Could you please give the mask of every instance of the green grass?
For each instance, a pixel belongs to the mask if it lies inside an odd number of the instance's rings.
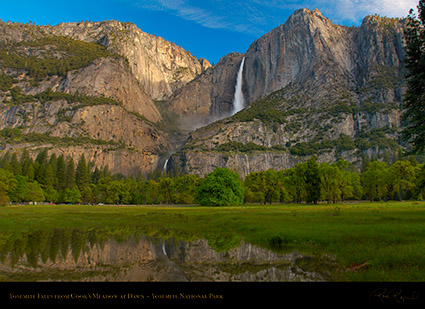
[[[223,251],[239,245],[241,240],[279,252],[297,251],[316,256],[332,255],[337,259],[339,271],[332,273],[333,281],[425,281],[425,202],[389,202],[378,203],[303,205],[282,205],[262,206],[256,205],[232,207],[214,207],[122,206],[9,206],[0,208],[0,236],[16,233],[63,228],[109,229],[112,234],[130,234],[136,231],[145,234],[164,238],[173,237],[184,240],[207,239],[216,250]],[[365,265],[357,271],[351,270],[350,265]]]

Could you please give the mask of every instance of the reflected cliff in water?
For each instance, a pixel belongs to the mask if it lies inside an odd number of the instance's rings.
[[[279,254],[243,242],[237,247],[225,252],[217,252],[211,248],[206,240],[187,242],[170,239],[162,240],[149,237],[134,232],[130,236],[104,230],[58,229],[52,231],[37,231],[29,233],[11,233],[7,235],[0,235],[0,281],[135,281],[144,282],[155,281],[162,282],[211,281],[238,282],[247,281],[251,282],[268,281],[279,282],[286,281],[324,281],[323,275],[311,268],[318,262],[297,253]]]

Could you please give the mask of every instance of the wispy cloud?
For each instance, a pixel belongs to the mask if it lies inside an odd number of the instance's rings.
[[[290,0],[286,1],[272,0],[253,0],[265,6],[273,7],[288,10],[295,10],[301,8],[318,9],[326,16],[336,21],[343,22],[359,22],[366,16],[376,14],[388,17],[403,17],[407,16],[411,8],[415,9],[418,3],[418,0],[335,0],[331,1],[327,0]]]
[[[271,19],[275,19],[275,16],[265,14],[264,7],[261,9],[256,1],[234,1],[216,0],[206,1],[184,0],[147,0],[136,4],[139,8],[158,11],[166,11],[185,20],[193,21],[205,27],[215,29],[224,29],[237,32],[241,32],[254,35],[263,34]]]
[[[317,8],[326,16],[338,23],[359,23],[367,15],[376,14],[389,17],[402,17],[407,16],[410,9],[416,7],[418,0],[336,0],[332,1],[326,0],[252,0],[238,1],[216,0],[205,1],[187,0],[146,0],[137,3],[139,8],[156,11],[164,11],[186,20],[191,21],[211,29],[223,29],[258,36],[283,23],[290,14],[297,9],[304,8],[312,9]]]
[[[168,10],[172,12],[176,15],[186,20],[190,20],[209,28],[227,28],[231,25],[226,21],[225,16],[221,16],[212,12],[207,9],[198,6],[192,5],[190,1],[178,0],[158,0],[159,3],[164,10]]]
[[[340,22],[345,22],[358,23],[367,15],[372,15],[377,14],[381,16],[392,17],[404,17],[408,15],[410,9],[415,8],[419,0],[338,0],[330,2],[323,0],[312,0],[314,1],[309,1],[311,5],[315,5],[317,7],[326,15],[335,21]]]

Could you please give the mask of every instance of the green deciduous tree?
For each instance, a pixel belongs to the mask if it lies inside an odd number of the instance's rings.
[[[159,182],[159,188],[161,196],[161,200],[167,204],[172,203],[174,203],[175,198],[175,194],[174,181],[169,177],[163,177],[158,180]]]
[[[333,202],[337,202],[341,197],[341,193],[340,184],[343,178],[342,173],[338,168],[328,163],[324,163],[320,165],[319,173],[320,177],[321,189],[321,199],[326,200],[328,203]]]
[[[317,162],[315,156],[308,161],[306,163],[306,172],[305,177],[306,181],[307,203],[310,203],[317,204],[320,198],[320,184],[319,165]]]
[[[367,168],[363,173],[361,178],[362,182],[363,188],[364,193],[370,201],[381,200],[385,198],[388,194],[389,176],[388,163],[379,161],[374,161],[369,164]]]
[[[362,191],[360,179],[360,175],[354,166],[348,162],[340,158],[336,163],[332,164],[335,167],[339,169],[340,173],[339,172],[338,184],[337,184],[341,193],[340,197],[342,201],[349,199],[361,199],[362,195]]]
[[[14,189],[10,192],[9,196],[11,201],[14,202],[21,202],[25,201],[25,198],[28,193],[28,188],[27,177],[19,175],[15,175],[16,185]]]
[[[105,202],[109,204],[128,204],[131,199],[130,193],[130,189],[128,185],[125,181],[121,180],[113,180],[108,184],[107,189],[107,193]]]
[[[265,188],[266,184],[264,172],[255,171],[251,173],[245,178],[244,183],[244,196],[245,202],[250,203],[260,203],[265,204]]]
[[[266,171],[259,171],[250,173],[246,178],[244,182],[244,194],[246,202],[257,202],[265,204],[268,203],[279,202],[283,193],[283,179],[279,173],[271,168]]]
[[[417,167],[413,166],[410,161],[395,161],[389,168],[389,176],[393,195],[394,199],[396,195],[400,201],[404,198],[408,198],[412,195],[414,190],[416,189],[416,185],[415,181],[417,177]]]
[[[226,168],[215,168],[201,183],[198,190],[198,200],[201,205],[208,206],[224,206],[239,205],[243,203],[244,195],[242,183],[240,176],[236,173],[231,171]]]
[[[81,199],[83,203],[94,203],[96,202],[95,193],[95,185],[93,184],[88,184],[90,185],[86,185],[81,192]]]
[[[74,204],[78,204],[82,202],[81,195],[81,194],[77,187],[75,185],[72,189],[68,188],[65,188],[64,192],[63,190],[63,201],[66,203]]]
[[[197,190],[201,182],[201,178],[197,175],[187,174],[189,175],[184,175],[176,177],[174,181],[176,193],[175,200],[176,204],[193,204],[197,202]]]
[[[54,186],[49,186],[43,189],[44,193],[45,201],[52,203],[54,203],[58,202],[59,198],[59,194],[57,190],[52,187]]]
[[[296,203],[300,203],[306,200],[307,195],[306,186],[306,167],[307,167],[305,163],[297,163],[294,168],[289,169],[284,171],[283,176],[284,174],[284,186],[287,190],[289,194]]]
[[[5,205],[9,203],[10,201],[9,194],[13,191],[16,186],[16,181],[13,175],[10,171],[4,169],[0,169],[0,205]]]
[[[28,202],[43,202],[45,198],[44,192],[40,185],[35,181],[31,182],[28,182],[28,189],[27,193],[25,197],[25,201]]]
[[[143,204],[158,204],[161,202],[159,184],[158,182],[152,179],[148,179],[147,181],[142,184],[141,193],[141,197],[140,197],[143,202]]]
[[[276,202],[280,201],[280,199],[282,191],[282,182],[280,178],[279,177],[278,172],[272,169],[268,169],[268,170],[264,172],[265,186],[265,193],[264,191],[265,203],[271,204],[272,202]]]

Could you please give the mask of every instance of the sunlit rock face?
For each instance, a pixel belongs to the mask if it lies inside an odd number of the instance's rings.
[[[360,27],[349,27],[337,25],[327,18],[318,10],[301,9],[292,14],[285,23],[258,39],[251,45],[246,53],[246,66],[244,75],[245,85],[244,90],[247,101],[252,102],[276,91],[295,83],[306,92],[315,93],[315,97],[309,100],[308,104],[318,104],[321,97],[325,95],[331,85],[335,87],[335,95],[345,87],[359,104],[369,96],[381,94],[381,99],[386,102],[400,101],[399,93],[402,86],[396,82],[388,87],[379,87],[379,89],[362,89],[368,87],[373,88],[371,82],[376,80],[380,68],[385,67],[392,70],[393,77],[397,79],[403,71],[405,22],[401,20],[384,18],[377,16],[369,16],[365,17]],[[363,93],[355,93],[361,89]]]
[[[106,46],[107,48],[124,56],[127,60],[132,73],[140,83],[145,92],[152,98],[156,100],[161,100],[172,94],[176,90],[180,88],[211,66],[207,60],[202,58],[198,59],[181,47],[160,37],[146,33],[139,29],[135,24],[115,21],[66,23],[47,29],[46,32],[58,35],[63,35],[77,39],[87,41],[97,41]]]
[[[44,58],[46,54],[59,60],[67,54],[55,51],[56,46],[51,44],[31,48],[29,42],[63,36],[75,40],[104,45],[112,56],[99,58],[81,68],[69,71],[62,76],[56,75],[48,76],[42,80],[33,81],[26,71],[9,68],[3,62],[0,66],[1,72],[14,79],[13,87],[19,87],[22,95],[35,96],[45,91],[58,92],[77,97],[82,96],[112,98],[115,102],[104,101],[100,104],[96,103],[76,100],[72,103],[57,99],[43,102],[34,98],[18,105],[7,104],[10,91],[0,91],[0,101],[4,103],[0,105],[0,130],[6,128],[22,128],[22,134],[34,133],[61,138],[85,139],[85,142],[59,143],[43,142],[20,144],[11,143],[4,148],[8,151],[20,153],[22,148],[27,147],[34,157],[38,149],[45,147],[57,154],[74,155],[75,161],[83,154],[99,168],[108,167],[111,172],[130,176],[140,172],[146,175],[154,171],[165,153],[176,147],[176,139],[169,136],[166,125],[158,130],[157,124],[165,120],[155,100],[163,100],[211,66],[206,59],[198,59],[182,48],[159,37],[145,33],[132,24],[114,21],[94,22],[63,23],[56,26],[39,26],[27,24],[9,23],[0,22],[0,41],[4,44],[12,46],[28,57]]]
[[[124,237],[107,237],[107,233],[99,231],[86,231],[76,229],[72,230],[40,231],[8,238],[0,249],[1,258],[0,269],[2,273],[2,280],[9,281],[19,280],[44,281],[133,281],[184,282],[188,281],[229,282],[244,281],[248,282],[271,281],[275,282],[298,281],[325,281],[324,274],[308,266],[308,258],[298,253],[280,254],[242,242],[236,247],[224,252],[218,252],[209,246],[206,240],[187,242],[170,239],[166,240],[153,239],[142,235],[135,235]]]

